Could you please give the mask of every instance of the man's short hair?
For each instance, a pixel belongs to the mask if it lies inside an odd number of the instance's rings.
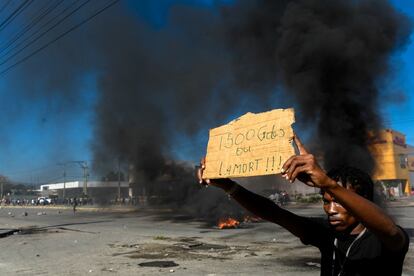
[[[353,167],[345,166],[332,169],[327,173],[328,176],[336,181],[340,181],[346,188],[349,184],[357,194],[371,201],[373,201],[374,184],[370,176],[365,172]]]

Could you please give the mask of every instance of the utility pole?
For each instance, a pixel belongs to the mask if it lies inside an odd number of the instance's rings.
[[[70,164],[78,164],[83,170],[84,183],[83,186],[83,194],[86,195],[87,195],[87,189],[88,173],[88,169],[87,162],[85,161],[65,161],[67,162],[59,163],[57,164],[63,167],[63,191],[62,196],[65,201],[66,195],[66,187],[67,165]]]
[[[120,172],[121,174],[120,169],[120,160],[119,156],[117,160],[118,162],[118,202],[121,202],[121,183],[120,183],[121,181]]]
[[[1,196],[0,200],[4,199],[3,198],[3,193],[4,185],[3,187],[4,183],[1,179]]]
[[[86,197],[88,195],[87,190],[88,173],[88,168],[87,163],[88,162],[84,161],[80,163],[79,163],[82,169],[83,169],[84,179],[83,192]]]

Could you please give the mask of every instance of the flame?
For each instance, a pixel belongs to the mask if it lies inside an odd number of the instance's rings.
[[[218,224],[218,228],[221,229],[235,228],[241,223],[235,219],[228,217],[230,218],[223,218],[219,219]]]

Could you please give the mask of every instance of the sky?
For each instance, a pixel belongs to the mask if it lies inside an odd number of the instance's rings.
[[[412,73],[414,69],[414,65],[412,61],[414,60],[414,36],[412,33],[410,42],[403,51],[395,54],[394,61],[396,69],[391,80],[390,89],[395,89],[399,91],[403,91],[405,95],[402,99],[391,99],[390,104],[384,107],[383,117],[389,127],[405,134],[407,142],[412,145],[414,144],[414,99],[413,91],[414,87],[414,80],[412,77]],[[396,8],[404,13],[413,19],[414,17],[414,1],[394,0],[392,2]]]
[[[87,69],[76,81],[76,91],[58,91],[54,82],[65,82],[67,77],[63,71],[56,80],[47,79],[47,70],[61,70],[58,63],[42,67],[39,63],[44,55],[73,57],[77,60],[76,51],[67,51],[58,43],[54,43],[37,54],[7,71],[3,72],[10,63],[0,65],[0,104],[1,108],[0,123],[0,173],[13,180],[30,184],[62,181],[63,169],[61,164],[70,161],[85,161],[91,164],[92,160],[91,145],[94,141],[95,107],[100,93],[97,78],[98,73]],[[396,97],[381,100],[381,114],[388,127],[404,133],[408,143],[414,145],[414,97],[413,93],[414,83],[412,76],[414,69],[414,35],[412,35],[409,44],[391,57],[393,71],[382,89],[398,92]],[[159,1],[144,0],[126,2],[133,14],[156,30],[162,30],[167,28],[169,12],[174,5],[179,4],[198,7],[202,9],[214,9],[219,1],[222,5],[231,5],[233,1],[194,0],[178,1],[169,0]],[[207,141],[208,129],[217,125],[206,125],[204,130],[197,133],[194,139],[190,139],[185,135],[178,135],[173,138],[176,158],[196,162],[204,154]],[[16,17],[8,26],[0,26],[0,41],[7,41],[21,29],[25,22]],[[414,20],[414,1],[392,0],[394,6]],[[68,179],[79,179],[83,173],[77,163],[70,163],[67,168]],[[1,10],[3,2],[0,2],[0,21],[4,21],[11,10]],[[240,112],[236,111],[228,119],[240,116],[244,108],[240,106]],[[80,27],[72,32],[84,35],[84,26]],[[68,35],[61,43],[74,38]],[[37,70],[45,75],[32,74]],[[91,178],[100,178],[92,172]],[[23,1],[14,1],[15,6]],[[111,13],[111,7],[104,12]],[[78,41],[79,47],[82,47],[82,41]],[[0,52],[0,61],[2,56],[5,52]],[[4,45],[0,42],[0,51]],[[99,20],[99,16],[91,20]],[[72,65],[76,70],[76,62]]]

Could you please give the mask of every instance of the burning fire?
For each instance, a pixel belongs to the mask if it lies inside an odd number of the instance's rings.
[[[235,219],[231,218],[220,218],[218,222],[218,228],[221,229],[235,228],[241,223]]]

